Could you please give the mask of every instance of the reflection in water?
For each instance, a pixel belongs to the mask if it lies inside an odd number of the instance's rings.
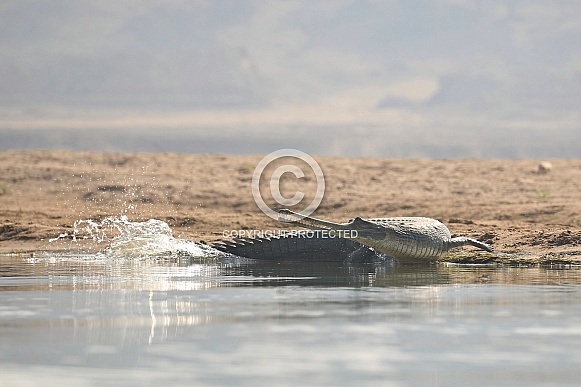
[[[3,280],[3,289],[7,290],[13,286],[17,289],[80,289],[191,290],[238,286],[275,286],[286,285],[335,287],[339,286],[360,287],[379,287],[463,284],[563,285],[581,284],[581,267],[572,266],[555,268],[539,267],[527,268],[504,266],[440,264],[399,265],[389,262],[356,266],[351,266],[335,262],[266,262],[215,257],[205,258],[182,257],[166,259],[117,260],[98,255],[65,255],[30,258],[15,256],[0,257],[0,276]]]
[[[391,264],[352,266],[332,263],[254,262],[219,258],[163,257],[155,259],[115,259],[102,255],[47,255],[38,257],[0,257],[0,375],[5,385],[20,385],[24,381],[45,385],[108,383],[116,385],[165,383],[180,384],[295,384],[300,383],[344,385],[379,383],[384,384],[431,384],[530,385],[544,379],[562,385],[578,381],[581,356],[581,268],[573,267],[557,269],[448,265],[395,265]]]

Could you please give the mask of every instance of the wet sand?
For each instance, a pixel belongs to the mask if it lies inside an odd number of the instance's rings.
[[[70,244],[47,241],[65,232],[71,233],[74,221],[125,215],[134,222],[155,218],[166,222],[173,228],[174,236],[197,241],[214,241],[242,230],[251,231],[288,229],[289,227],[269,218],[257,207],[252,195],[252,173],[263,156],[92,153],[64,151],[0,151],[0,253],[70,248]],[[323,157],[315,157],[324,173],[326,187],[324,199],[313,216],[339,222],[358,216],[365,218],[393,216],[423,216],[435,218],[445,223],[455,235],[469,236],[491,244],[500,255],[472,254],[474,250],[468,247],[461,253],[451,254],[452,259],[479,262],[492,260],[518,262],[581,262],[581,159],[550,159],[552,169],[544,174],[538,171],[539,160],[445,160]],[[282,193],[297,192],[303,182],[313,188],[316,180],[308,174],[303,180],[292,179],[281,189]]]

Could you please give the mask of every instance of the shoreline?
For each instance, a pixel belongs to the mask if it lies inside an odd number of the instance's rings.
[[[0,253],[28,250],[39,251],[52,248],[48,240],[71,230],[75,221],[125,215],[132,221],[159,219],[169,224],[175,237],[196,241],[210,242],[221,239],[227,230],[256,230],[288,228],[264,215],[253,201],[251,183],[254,169],[263,156],[159,154],[57,151],[1,151],[0,156]],[[464,235],[491,243],[497,252],[517,257],[516,262],[531,263],[539,261],[581,263],[581,159],[551,159],[552,169],[541,174],[536,168],[542,160],[525,159],[521,160],[477,159],[449,160],[329,157],[314,157],[324,172],[326,191],[322,202],[313,216],[341,223],[353,217],[425,216],[440,220],[456,235]],[[475,252],[467,247],[462,253]]]

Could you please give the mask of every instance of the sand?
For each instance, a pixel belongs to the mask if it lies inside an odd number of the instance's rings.
[[[93,153],[65,151],[0,151],[0,253],[63,249],[72,246],[48,240],[66,232],[71,233],[74,221],[126,215],[132,222],[155,218],[165,221],[172,227],[174,236],[196,241],[213,242],[240,230],[278,230],[290,228],[266,216],[257,206],[252,195],[252,176],[256,166],[263,156]],[[435,218],[445,223],[454,235],[470,236],[493,245],[501,260],[509,257],[520,262],[581,262],[581,159],[523,160],[450,160],[315,157],[324,174],[326,187],[324,198],[313,216],[334,221],[346,221],[352,217],[423,216]],[[287,173],[281,191],[286,197],[298,190],[305,191],[309,202],[317,182],[311,174],[300,180]],[[485,255],[472,255],[473,250],[468,247],[463,250],[476,261],[491,260]],[[538,171],[541,161],[550,161],[550,170]],[[267,199],[267,204],[275,206],[274,201]]]

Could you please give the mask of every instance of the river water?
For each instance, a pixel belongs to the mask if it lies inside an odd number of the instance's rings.
[[[485,386],[578,385],[581,378],[581,267],[501,267],[434,264],[418,265],[381,264],[354,266],[325,262],[252,262],[217,255],[197,244],[176,240],[158,230],[147,238],[136,238],[135,233],[111,239],[103,251],[91,254],[77,251],[0,256],[0,378],[2,386],[131,385],[388,385],[480,385]],[[172,251],[159,251],[160,242]]]

